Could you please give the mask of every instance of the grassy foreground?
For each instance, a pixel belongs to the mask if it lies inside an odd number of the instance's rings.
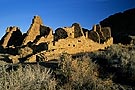
[[[22,64],[17,65],[17,69],[15,69],[11,64],[10,68],[9,65],[0,67],[0,90],[135,90],[135,84],[134,86],[135,80],[135,47],[133,46],[114,45],[110,47],[103,51],[98,51],[90,53],[83,53],[72,56],[67,54],[63,54],[58,62],[58,66],[55,70],[38,65],[40,64],[34,65],[20,65]]]

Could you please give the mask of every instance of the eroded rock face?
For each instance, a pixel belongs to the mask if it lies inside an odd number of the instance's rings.
[[[5,47],[14,46],[20,46],[22,43],[22,33],[18,27],[12,26],[14,27],[8,27],[6,31],[6,33],[2,38],[0,43],[2,47],[3,45],[4,49]]]
[[[112,15],[100,22],[101,26],[106,27],[110,27],[111,29],[112,36],[114,39],[114,43],[130,44],[129,39],[130,34],[131,36],[135,36],[135,31],[134,33],[135,28],[135,24],[134,26],[135,20],[135,8],[133,9],[127,10],[123,12],[117,13],[113,15]]]

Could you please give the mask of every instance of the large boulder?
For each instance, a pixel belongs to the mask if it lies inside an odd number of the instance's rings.
[[[5,47],[14,46],[20,46],[22,43],[23,37],[22,33],[18,27],[12,26],[14,27],[8,27],[6,31],[6,33],[2,38],[0,42],[0,45],[4,47],[5,49]]]

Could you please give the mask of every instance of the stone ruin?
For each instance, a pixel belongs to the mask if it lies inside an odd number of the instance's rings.
[[[88,30],[83,28],[81,28],[81,25],[77,23],[72,24],[72,26],[70,27],[62,27],[55,30],[55,33],[53,33],[53,31],[50,27],[44,26],[42,21],[40,17],[38,16],[34,16],[34,18],[30,27],[27,32],[27,33],[22,34],[22,33],[18,27],[11,27],[7,28],[6,34],[3,36],[0,42],[0,44],[3,48],[3,50],[7,50],[4,52],[6,53],[10,53],[9,59],[12,60],[13,63],[24,62],[33,62],[50,60],[59,58],[59,55],[63,53],[74,54],[82,52],[90,52],[101,49],[104,49],[109,46],[113,44],[113,39],[111,36],[111,29],[108,27],[101,27],[101,25],[94,25],[92,30]],[[16,51],[18,52],[15,54],[11,54],[10,51]],[[6,49],[10,49],[8,48],[12,49],[9,51]]]
[[[40,43],[43,42],[51,42],[53,37],[53,32],[51,28],[49,27],[44,26],[40,17],[38,16],[34,16],[34,20],[33,18],[32,23],[27,33],[26,32],[26,37],[24,39],[22,44],[25,45],[26,45],[30,42],[35,42],[33,43],[39,44],[40,41]]]
[[[6,31],[6,33],[2,38],[0,42],[0,45],[4,47],[5,49],[5,47],[14,46],[20,46],[22,42],[22,37],[23,37],[22,33],[18,27],[12,26],[14,27],[8,27]]]
[[[87,35],[89,39],[91,39],[96,42],[98,43],[102,43],[106,42],[110,37],[111,39],[111,31],[110,27],[101,27],[101,25],[94,25],[92,30],[90,32],[89,30],[87,34],[89,35]]]

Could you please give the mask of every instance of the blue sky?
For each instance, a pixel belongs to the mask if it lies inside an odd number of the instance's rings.
[[[32,19],[34,15],[40,15],[45,25],[49,26],[54,30],[59,27],[70,26],[71,26],[72,23],[76,22],[80,23],[82,27],[89,29],[91,29],[92,25],[97,24],[97,23],[110,15],[115,14],[113,13],[121,12],[128,9],[133,8],[135,7],[135,0],[0,0],[0,37],[4,35],[5,33],[6,28],[9,26],[19,26],[22,32],[26,32],[28,30],[31,23]]]

